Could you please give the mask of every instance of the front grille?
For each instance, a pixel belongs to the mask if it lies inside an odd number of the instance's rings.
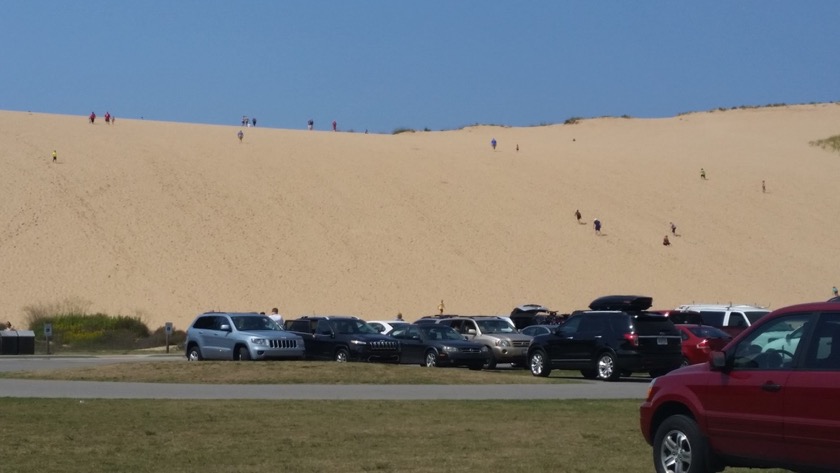
[[[381,340],[379,341],[371,341],[369,345],[372,351],[396,351],[398,346],[396,341],[389,341]]]
[[[463,347],[458,349],[460,350],[458,351],[465,353],[477,353],[481,352],[481,349],[477,347]]]
[[[297,348],[297,339],[273,339],[268,341],[271,348],[288,349],[293,349]]]
[[[529,347],[530,343],[530,341],[513,341],[513,346],[516,347]]]

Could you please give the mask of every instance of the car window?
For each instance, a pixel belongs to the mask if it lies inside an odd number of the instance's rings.
[[[577,316],[572,316],[567,319],[560,327],[569,334],[573,334],[577,332],[580,325],[581,321],[584,317],[579,315]]]
[[[484,319],[476,321],[477,323],[483,333],[515,333],[515,327],[509,324],[506,320],[500,319],[489,319],[485,320]]]
[[[731,338],[728,334],[714,327],[708,326],[692,326],[687,329],[696,336],[700,338],[722,338],[726,339]]]
[[[378,332],[381,332],[385,331],[385,327],[383,324],[376,322],[369,322],[368,324],[372,327]]]
[[[322,319],[317,321],[316,334],[330,334],[334,332],[328,320]]]
[[[215,316],[201,316],[194,322],[193,327],[197,329],[216,329],[215,320]]]
[[[840,313],[829,313],[822,315],[813,332],[804,364],[805,369],[840,371]]]
[[[793,338],[793,333],[798,329],[807,325],[813,317],[812,314],[792,314],[774,320],[761,326],[739,342],[735,349],[733,361],[733,369],[751,369],[770,370],[789,369],[800,348],[799,339]]]
[[[721,311],[700,311],[703,323],[707,325],[711,325],[717,327],[723,326],[723,321],[725,312]]]
[[[398,327],[391,331],[389,334],[391,337],[401,339],[407,338],[407,327]]]
[[[606,321],[606,317],[598,315],[589,315],[591,316],[584,317],[580,324],[578,329],[578,333],[588,333],[592,332],[596,333],[600,333],[605,331],[607,327]]]
[[[406,333],[406,338],[413,339],[417,339],[417,340],[421,339],[421,335],[420,332],[417,327],[409,327],[409,328]]]
[[[251,315],[247,316],[241,315],[236,315],[231,317],[234,327],[239,331],[275,331],[282,330],[277,324],[277,323],[267,316],[263,316]]]
[[[764,316],[770,313],[770,311],[749,311],[743,312],[749,321],[751,325],[755,323]]]
[[[732,327],[747,327],[748,325],[746,318],[743,313],[737,312],[731,312],[728,321],[727,326]]]

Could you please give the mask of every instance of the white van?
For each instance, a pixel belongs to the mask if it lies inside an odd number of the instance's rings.
[[[686,304],[678,306],[677,311],[690,311],[700,313],[704,324],[709,325],[723,329],[732,335],[734,335],[743,330],[771,312],[770,310],[764,307],[749,305],[705,304]]]

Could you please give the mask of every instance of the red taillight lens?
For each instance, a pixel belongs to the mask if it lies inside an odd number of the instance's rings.
[[[637,334],[633,333],[624,333],[623,338],[633,346],[638,348],[639,344],[639,343]]]
[[[707,353],[710,352],[710,348],[709,343],[707,339],[703,339],[699,344],[697,344],[696,348],[702,351]]]

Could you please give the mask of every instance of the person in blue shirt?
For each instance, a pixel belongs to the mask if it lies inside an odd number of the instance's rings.
[[[497,143],[497,142],[495,138],[494,137],[491,141],[491,145],[494,151],[496,149]]]

